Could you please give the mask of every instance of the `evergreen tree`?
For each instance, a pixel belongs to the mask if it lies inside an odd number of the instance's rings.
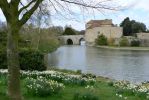
[[[121,22],[123,23],[120,24],[121,27],[123,27],[123,35],[126,36],[132,36],[136,34],[134,33],[145,32],[146,32],[146,25],[143,23],[138,22],[134,20],[130,20],[128,16],[127,18],[123,19],[125,20]]]
[[[71,28],[70,27],[66,27],[64,32],[63,35],[76,35],[75,31]]]

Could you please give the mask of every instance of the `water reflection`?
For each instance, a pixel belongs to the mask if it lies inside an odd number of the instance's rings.
[[[85,48],[87,47],[83,46],[64,46],[66,47],[61,47],[55,52],[51,54],[49,54],[49,66],[57,66],[59,68],[65,69],[69,69],[74,70],[79,69],[84,71],[85,70],[85,66],[84,66],[86,63],[86,50]]]
[[[126,51],[114,50],[102,49],[94,47],[78,46],[65,46],[61,47],[55,52],[51,54],[49,54],[49,66],[57,66],[57,68],[67,69],[76,70],[80,69],[81,70],[84,72],[93,73],[97,75],[100,75],[112,78],[119,80],[128,80],[134,82],[139,82],[147,80],[149,80],[149,70],[148,72],[149,66],[149,54],[148,52],[138,51]]]

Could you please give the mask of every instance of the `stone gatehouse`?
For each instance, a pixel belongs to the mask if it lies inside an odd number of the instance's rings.
[[[111,38],[114,39],[118,39],[122,37],[123,35],[123,28],[121,27],[119,27],[113,24],[112,19],[106,19],[104,20],[92,20],[87,23],[86,26],[85,39],[87,44],[89,44],[94,45],[95,41],[95,40],[98,36],[99,35],[103,34],[104,35],[109,39]]]

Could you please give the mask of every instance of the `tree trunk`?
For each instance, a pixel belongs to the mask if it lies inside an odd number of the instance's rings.
[[[8,26],[7,41],[7,53],[8,69],[8,95],[11,100],[22,100],[20,85],[20,71],[19,62],[18,47],[18,37],[19,29],[16,29],[19,27],[14,26],[11,24],[6,24],[8,25],[7,28]]]
[[[47,69],[48,67],[48,54],[44,54],[44,63],[46,67]]]
[[[41,31],[40,26],[38,30],[38,35],[37,40],[38,38],[37,45],[36,51],[37,50],[39,49],[40,41],[40,37]]]

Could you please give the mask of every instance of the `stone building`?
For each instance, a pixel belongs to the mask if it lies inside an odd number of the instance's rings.
[[[95,41],[95,40],[98,36],[99,35],[103,34],[104,35],[108,38],[106,39],[112,39],[110,38],[114,39],[118,39],[122,37],[123,33],[123,28],[121,27],[117,27],[117,26],[113,24],[111,19],[107,19],[103,20],[92,20],[87,23],[86,26],[85,39],[87,44],[89,44],[94,45]]]

